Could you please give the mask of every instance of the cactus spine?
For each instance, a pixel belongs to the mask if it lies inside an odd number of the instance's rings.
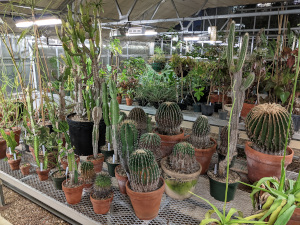
[[[192,133],[188,141],[196,148],[201,149],[205,149],[211,146],[211,143],[209,135],[210,133],[210,126],[208,122],[208,120],[206,116],[200,115],[197,119],[193,124],[192,129]]]
[[[108,173],[101,172],[101,173],[97,175],[93,188],[93,198],[98,199],[104,199],[108,197],[112,194],[112,189],[111,187],[112,183],[111,178]]]
[[[159,107],[156,113],[155,118],[156,121],[158,126],[157,129],[158,129],[158,133],[164,135],[175,135],[180,134],[180,126],[182,122],[183,118],[183,115],[179,107],[176,103],[172,102],[163,102]]]
[[[152,152],[150,150],[142,149],[137,149],[130,157],[129,163],[130,177],[130,184],[133,191],[138,192],[150,192],[156,190],[158,187],[160,175],[160,172],[159,167]]]
[[[257,106],[252,109],[247,116],[245,121],[246,131],[249,138],[254,144],[254,148],[259,151],[267,154],[278,155],[283,155],[288,126],[289,114],[287,110],[283,107],[277,104],[266,103]],[[291,123],[291,128],[289,132],[289,137],[288,144],[293,134],[293,123]]]
[[[85,183],[89,183],[93,182],[93,180],[95,176],[94,166],[92,162],[88,161],[82,163],[80,168],[81,172],[81,176],[82,176]]]
[[[157,161],[158,160],[161,158],[160,145],[161,147],[161,139],[158,134],[152,133],[145,133],[140,137],[139,144],[139,148],[144,149],[146,149],[152,151]]]
[[[69,149],[67,152],[67,156],[68,166],[70,174],[70,178],[69,182],[72,184],[77,184],[78,182],[78,175],[77,164],[75,160],[75,154],[73,149]]]
[[[147,116],[143,109],[141,108],[135,107],[129,112],[128,119],[134,120],[137,124],[137,128],[139,131],[139,133],[140,135],[146,132],[147,126]]]

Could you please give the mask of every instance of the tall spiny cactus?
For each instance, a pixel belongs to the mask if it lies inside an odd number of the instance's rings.
[[[140,135],[146,132],[147,126],[147,116],[143,109],[141,108],[135,107],[129,112],[128,119],[134,120],[137,124],[137,128],[139,131]]]
[[[129,175],[129,159],[131,154],[136,150],[138,141],[138,130],[136,129],[136,125],[135,121],[131,120],[124,120],[120,126],[119,133],[119,145],[120,149],[119,151],[120,161],[122,166]]]
[[[245,123],[247,135],[254,144],[254,149],[267,154],[278,155],[283,155],[285,144],[285,140],[287,133],[289,117],[289,113],[285,108],[278,104],[272,103],[274,104],[266,103],[267,104],[262,104],[255,107],[249,112],[246,118]],[[289,136],[288,143],[293,135],[293,123],[291,123],[291,128],[289,131]]]
[[[107,85],[106,83],[102,83],[102,89],[103,93],[102,98],[102,108],[104,121],[106,125],[106,138],[108,142],[108,143],[112,143],[111,125],[109,109],[108,100],[108,96]]]
[[[211,143],[209,135],[210,133],[210,126],[208,122],[208,120],[206,116],[200,115],[197,119],[193,124],[192,129],[192,133],[189,139],[187,140],[196,148],[201,149],[205,149],[209,147],[210,147]]]
[[[77,164],[75,160],[75,154],[73,149],[69,149],[67,152],[68,169],[69,169],[70,174],[70,178],[69,182],[72,184],[77,184],[78,182],[78,175]]]
[[[133,191],[138,192],[150,192],[156,190],[158,187],[160,175],[160,172],[159,167],[152,152],[150,150],[142,149],[138,149],[132,154],[131,154],[129,162],[130,178],[130,184]]]
[[[96,160],[98,152],[99,148],[98,146],[99,138],[99,124],[102,117],[102,111],[101,107],[97,106],[93,109],[92,113],[92,117],[94,122],[93,129],[92,137],[93,141],[92,146],[93,144],[93,155]]]
[[[238,133],[239,116],[242,109],[245,96],[245,91],[250,87],[254,80],[255,76],[252,71],[246,78],[243,78],[243,71],[242,71],[246,57],[249,39],[249,35],[247,32],[244,36],[242,40],[242,44],[239,53],[239,57],[236,64],[235,63],[233,57],[235,38],[235,21],[231,21],[230,28],[228,38],[228,44],[226,54],[227,52],[227,61],[232,82],[231,85],[231,95],[233,99],[233,105],[231,118],[230,131],[229,162],[232,160],[233,156],[237,154],[236,145],[237,145]],[[218,175],[224,177],[226,173],[227,158],[226,156],[226,160],[222,161],[219,166]]]
[[[154,155],[156,159],[157,160],[161,158],[160,145],[161,147],[161,139],[158,134],[152,133],[145,133],[140,137],[139,144],[139,148],[143,149],[147,149],[153,152]]]
[[[195,156],[195,152],[194,148],[190,143],[186,142],[180,142],[174,146],[172,153],[170,156],[170,161],[171,169],[177,172],[189,174],[194,172],[199,169],[199,164],[196,159]]]
[[[182,122],[183,118],[183,115],[177,103],[171,102],[163,102],[159,107],[156,113],[155,118],[156,121],[158,126],[158,133],[164,135],[173,135],[180,134],[180,126]]]

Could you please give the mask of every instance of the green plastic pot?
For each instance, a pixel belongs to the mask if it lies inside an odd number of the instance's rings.
[[[54,174],[60,171],[56,171],[50,175],[52,179],[54,187],[59,190],[62,190],[62,183],[65,179],[66,181],[66,177],[58,178],[53,177]],[[63,171],[65,172],[65,170],[60,170]]]
[[[157,72],[159,72],[164,68],[165,64],[166,63],[160,62],[155,62],[151,64],[151,65],[154,71],[155,70]]]
[[[120,164],[113,164],[106,161],[108,169],[108,172],[111,177],[115,177],[115,168]]]
[[[225,199],[226,183],[223,183],[215,180],[208,176],[209,177],[210,189],[210,195],[216,199],[216,200],[224,202]],[[239,182],[235,182],[237,183],[229,183],[228,187],[227,202],[231,201],[234,199],[235,195]]]
[[[108,151],[106,150],[101,150],[101,153],[104,155],[105,159],[104,161],[106,162],[106,159],[113,156],[114,152],[113,150]]]

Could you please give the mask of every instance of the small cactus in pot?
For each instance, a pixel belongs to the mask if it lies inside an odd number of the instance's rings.
[[[88,188],[93,185],[92,184],[94,181],[96,175],[94,170],[94,166],[92,162],[87,161],[82,163],[80,168],[81,174],[82,179],[85,184],[85,188]]]
[[[209,134],[210,134],[210,125],[206,116],[200,115],[197,119],[193,124],[192,129],[192,133],[188,140],[195,148],[201,149],[205,149],[211,146],[212,144]]]
[[[157,160],[161,159],[160,144],[161,146],[161,139],[158,134],[152,133],[145,133],[140,137],[139,144],[139,148],[143,149],[147,149],[153,152],[154,155],[156,159]]]

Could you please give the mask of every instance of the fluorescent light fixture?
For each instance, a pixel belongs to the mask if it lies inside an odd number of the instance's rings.
[[[198,41],[199,39],[199,37],[195,36],[186,36],[185,38],[184,36],[184,41]]]
[[[48,19],[36,20],[35,22],[31,21],[26,21],[18,22],[16,23],[16,27],[20,28],[24,28],[29,27],[33,25],[42,26],[46,26],[57,25],[62,23],[61,19],[57,19],[53,18],[52,19]]]
[[[145,33],[146,36],[157,35],[157,32],[154,30],[146,30]]]
[[[197,41],[197,43],[206,43],[213,44],[222,43],[222,41],[213,41],[207,40],[203,40],[201,41]]]

